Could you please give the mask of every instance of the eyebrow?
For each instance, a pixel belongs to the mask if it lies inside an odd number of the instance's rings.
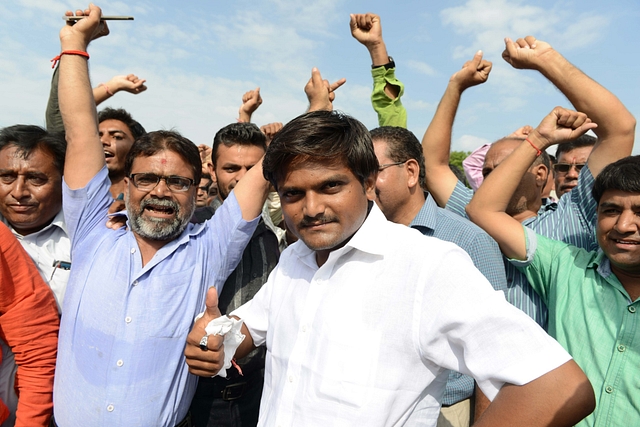
[[[118,133],[121,134],[126,135],[125,131],[117,129],[107,129],[106,132],[107,133],[111,135]]]
[[[333,175],[324,179],[312,187],[317,188],[321,188],[329,183],[338,181],[342,182],[346,182],[350,179],[348,175],[340,173]],[[301,191],[301,187],[287,186],[279,186],[279,190],[284,192],[289,191]]]
[[[624,207],[620,204],[613,202],[603,202],[597,207],[602,208],[613,208],[624,209]],[[640,204],[633,204],[631,207],[632,210],[636,211],[640,210]]]

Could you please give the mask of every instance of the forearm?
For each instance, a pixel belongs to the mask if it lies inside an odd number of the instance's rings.
[[[633,147],[636,121],[633,116],[615,95],[574,66],[556,51],[551,51],[540,64],[539,71],[567,97],[577,111],[583,112],[599,126],[594,131],[599,140],[598,146],[602,145],[604,149],[594,148],[595,156],[589,158],[590,167],[595,177],[603,167],[620,158],[630,155]]]
[[[393,126],[407,128],[407,112],[401,101],[404,88],[403,84],[395,76],[395,68],[388,68],[382,66],[372,69],[373,87],[371,98],[372,106],[378,117],[379,126]],[[395,97],[390,97],[386,91],[389,86],[394,88]]]
[[[266,200],[269,190],[269,184],[264,178],[262,168],[262,158],[260,161],[250,169],[234,188],[234,193],[242,212],[243,219],[247,221],[253,220],[261,214],[263,205]]]
[[[252,114],[245,111],[241,108],[240,107],[239,113],[238,122],[243,123],[250,123],[251,121]]]
[[[525,425],[533,427],[541,426],[572,426],[591,413],[595,407],[595,399],[591,385],[584,374],[575,362],[572,360],[566,363],[531,382],[521,386],[505,385],[474,426],[480,427],[489,426],[505,426]]]
[[[52,133],[57,132],[64,132],[64,127],[59,107],[58,94],[59,72],[59,67],[56,68],[52,77],[50,92],[45,114],[46,125],[47,131]]]
[[[243,323],[241,331],[245,338],[242,343],[238,347],[233,358],[237,359],[241,359],[248,355],[252,351],[256,348],[252,337],[246,325]],[[241,320],[236,316],[231,316],[239,320]]]
[[[372,65],[373,67],[377,67],[382,66],[389,63],[389,56],[384,41],[382,41],[366,46],[370,54]],[[384,93],[392,100],[397,98],[400,92],[400,87],[386,83],[384,89]]]
[[[475,388],[474,419],[471,421],[474,426],[476,421],[477,422],[484,413],[491,403],[489,400],[480,389],[476,384]]]
[[[109,87],[109,91],[107,91],[108,84],[102,84],[92,89],[94,99],[96,106],[100,104],[110,98],[115,93],[113,88]]]
[[[506,213],[511,199],[531,164],[536,159],[537,151],[527,141],[523,141],[500,165],[487,176],[465,209],[471,220],[486,231],[499,245],[502,252],[506,257],[516,259],[526,259],[526,241],[520,222]],[[532,142],[538,147],[543,143],[533,135]]]
[[[439,206],[445,206],[454,190],[458,180],[449,167],[452,129],[462,93],[462,89],[454,83],[450,82],[440,102],[432,120],[423,137],[422,144],[425,160],[426,181],[428,190],[433,196]]]
[[[60,109],[66,133],[67,145],[65,169],[64,173],[65,181],[71,189],[82,188],[101,169],[105,162],[104,155],[98,134],[96,106],[89,80],[87,59],[77,55],[63,55],[60,61],[60,68],[59,95]],[[63,44],[62,49],[74,49],[83,50],[87,47],[66,48]]]

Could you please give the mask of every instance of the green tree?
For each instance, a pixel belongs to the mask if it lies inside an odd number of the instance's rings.
[[[461,169],[463,168],[462,165],[463,160],[471,154],[471,152],[461,151],[452,151],[450,154],[450,158],[449,160],[450,164],[454,165]]]

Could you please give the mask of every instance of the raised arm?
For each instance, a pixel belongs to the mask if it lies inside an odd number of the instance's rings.
[[[89,43],[95,34],[101,31],[104,24],[100,22],[101,10],[93,4],[84,12],[79,10],[75,14],[87,16],[73,25],[68,24],[60,30],[61,52],[60,65],[59,94],[60,109],[66,133],[67,147],[64,174],[65,183],[72,189],[83,188],[99,171],[105,165],[104,152],[98,133],[97,112],[88,73],[87,58],[81,55],[64,52],[75,51],[86,52]]]
[[[96,105],[98,105],[121,91],[125,91],[135,95],[146,91],[146,79],[141,79],[137,76],[133,74],[126,75],[120,75],[112,77],[108,82],[102,83],[94,88],[93,89],[93,94]]]
[[[239,109],[239,116],[238,121],[243,122],[250,123],[252,115],[259,107],[263,103],[262,99],[260,95],[260,89],[258,86],[256,89],[248,91],[243,95],[242,100],[242,104]]]
[[[380,16],[370,13],[365,14],[350,14],[350,27],[352,35],[356,40],[366,47],[371,57],[372,69],[372,74],[374,85],[371,97],[372,105],[378,116],[380,126],[392,126],[407,127],[407,115],[406,110],[400,101],[404,88],[403,84],[395,77],[395,63],[388,54],[382,35]]]
[[[335,99],[335,91],[347,81],[344,77],[333,83],[329,83],[326,79],[323,80],[319,70],[315,66],[312,70],[312,74],[310,79],[305,86],[304,90],[309,102],[308,112],[321,110],[332,111],[333,109],[333,102]]]
[[[488,175],[466,208],[469,218],[488,233],[498,243],[503,254],[508,258],[525,260],[527,251],[525,236],[520,222],[505,212],[510,200],[527,171],[533,162],[540,153],[552,145],[563,141],[575,139],[588,130],[596,127],[585,114],[556,107],[520,145]]]
[[[460,70],[452,75],[434,116],[423,137],[422,144],[425,160],[426,181],[428,190],[433,196],[439,206],[444,207],[447,203],[456,186],[458,180],[449,167],[452,128],[462,93],[468,88],[485,82],[488,78],[492,66],[491,62],[484,60],[482,51],[478,51],[472,60],[466,62]]]
[[[576,110],[583,112],[599,126],[593,132],[599,137],[588,160],[589,168],[595,178],[606,165],[630,155],[633,147],[636,121],[633,116],[615,95],[593,80],[567,60],[547,43],[536,39],[531,35],[514,42],[510,39],[505,39],[506,48],[502,57],[515,68],[536,70],[540,72],[566,96],[573,105]]]

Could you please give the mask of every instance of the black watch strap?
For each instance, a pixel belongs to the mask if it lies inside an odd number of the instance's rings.
[[[372,69],[383,67],[386,69],[395,68],[395,63],[392,57],[390,55],[388,58],[389,62],[385,64],[381,65],[372,65]]]

